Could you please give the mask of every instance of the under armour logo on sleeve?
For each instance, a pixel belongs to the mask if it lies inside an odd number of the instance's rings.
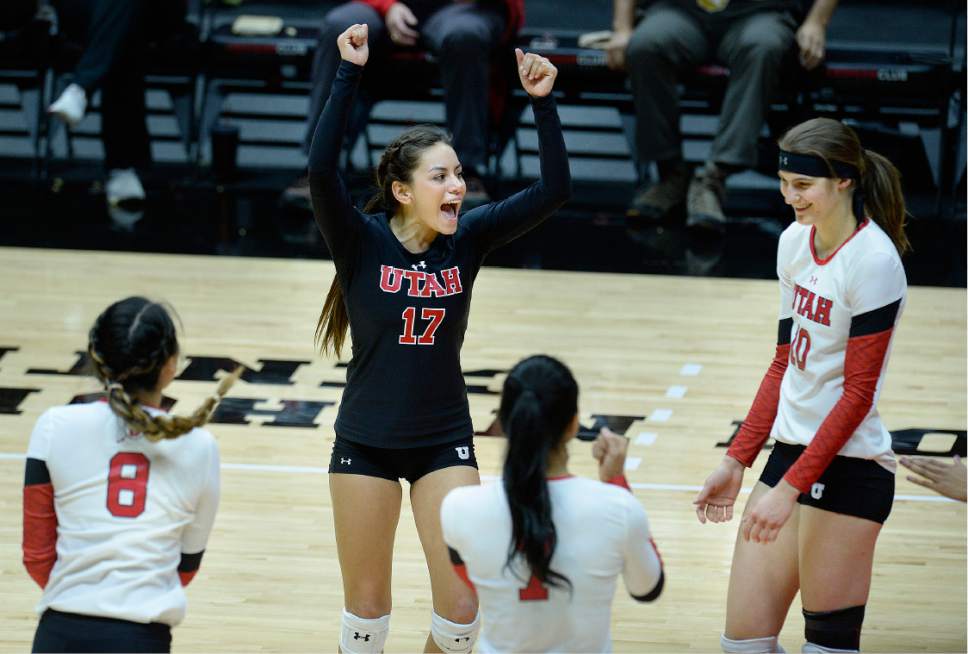
[[[350,458],[342,458],[341,456],[340,463],[343,465],[351,465],[352,459]]]

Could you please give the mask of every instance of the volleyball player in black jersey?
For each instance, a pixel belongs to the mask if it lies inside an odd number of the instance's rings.
[[[332,253],[337,273],[317,325],[317,338],[339,355],[348,326],[352,334],[352,357],[337,421],[329,478],[345,602],[340,642],[343,653],[382,651],[389,628],[392,547],[401,504],[401,478],[408,479],[414,517],[429,569],[433,596],[432,624],[425,651],[470,652],[479,627],[476,598],[453,571],[440,528],[441,499],[454,487],[479,483],[466,390],[460,366],[460,350],[467,324],[472,286],[486,254],[531,229],[559,208],[570,196],[570,172],[552,91],[557,69],[544,58],[516,50],[521,84],[531,97],[539,140],[542,179],[507,199],[458,215],[465,188],[460,164],[445,132],[424,125],[408,130],[387,147],[377,169],[378,193],[362,212],[354,208],[336,166],[357,85],[368,57],[366,25],[353,25],[337,38],[342,61],[314,135],[308,167],[315,219]]]

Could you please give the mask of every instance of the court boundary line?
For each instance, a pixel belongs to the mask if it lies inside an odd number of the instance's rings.
[[[233,463],[224,462],[219,465],[224,470],[231,470],[261,472],[300,474],[328,474],[328,468],[308,466],[274,465],[266,464]],[[698,492],[702,487],[698,485],[670,484],[638,482],[630,482],[631,489],[639,490],[685,492]],[[895,495],[895,500],[903,501],[937,503],[952,502],[956,501],[946,497],[931,495]],[[0,453],[0,460],[12,461],[17,460],[21,461],[26,458],[26,454]],[[482,481],[496,481],[499,477],[491,475],[481,475]],[[744,487],[740,491],[746,495],[751,492],[752,488]]]

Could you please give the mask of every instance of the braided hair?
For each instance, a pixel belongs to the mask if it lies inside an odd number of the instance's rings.
[[[120,417],[131,430],[142,434],[151,441],[176,438],[206,423],[217,405],[241,374],[241,367],[221,381],[215,394],[209,398],[189,417],[149,414],[133,397],[136,393],[153,391],[158,383],[160,374],[166,362],[179,351],[175,326],[167,310],[161,304],[136,296],[115,302],[99,315],[89,333],[88,354],[95,376],[105,387],[109,404],[113,412]]]
[[[508,441],[502,479],[511,514],[512,534],[505,565],[509,567],[519,554],[524,557],[533,575],[544,585],[572,588],[568,577],[551,569],[550,564],[557,542],[557,533],[552,518],[552,508],[546,473],[549,456],[561,443],[569,424],[576,416],[578,409],[578,386],[570,370],[558,360],[543,354],[524,359],[513,367],[504,382],[498,414],[500,423]]]
[[[369,213],[384,210],[389,221],[400,207],[392,191],[393,182],[410,183],[424,151],[438,143],[453,145],[448,133],[432,125],[417,125],[405,131],[385,148],[375,173],[376,192],[365,205],[364,212]],[[328,292],[316,327],[314,340],[322,352],[331,348],[336,355],[340,355],[349,324],[348,316],[343,297],[343,290],[339,278],[335,276]]]

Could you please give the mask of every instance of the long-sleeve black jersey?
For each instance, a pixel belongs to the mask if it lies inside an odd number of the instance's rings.
[[[352,357],[347,370],[347,381],[335,427],[341,438],[376,447],[403,448],[433,445],[471,436],[472,429],[465,385],[460,365],[460,351],[468,321],[472,285],[487,253],[537,226],[567,200],[570,194],[570,172],[554,97],[532,98],[539,139],[541,178],[527,188],[502,201],[475,208],[461,216],[454,235],[438,235],[427,251],[417,254],[407,251],[392,232],[386,213],[367,214],[355,209],[337,169],[340,149],[353,99],[363,68],[343,60],[340,65],[327,102],[317,125],[309,158],[309,174],[315,220],[333,256],[350,322]]]

